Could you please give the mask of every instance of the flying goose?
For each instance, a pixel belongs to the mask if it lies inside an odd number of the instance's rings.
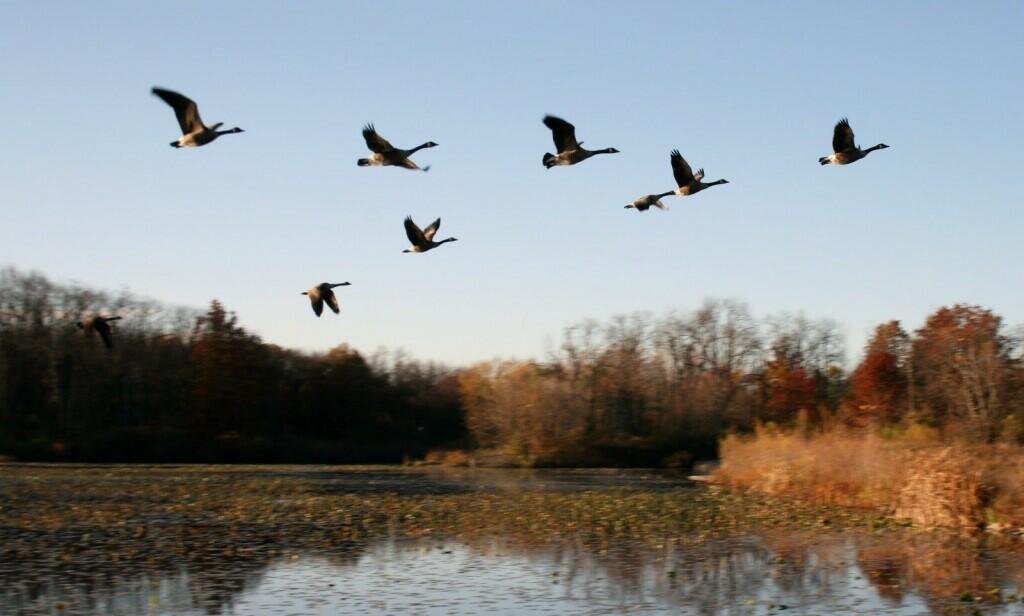
[[[583,161],[597,154],[619,153],[616,148],[607,148],[599,150],[588,150],[582,147],[582,142],[577,142],[575,134],[575,127],[563,119],[547,114],[543,119],[543,123],[552,131],[554,143],[558,152],[556,155],[545,153],[542,160],[545,167],[549,169],[554,166],[572,165]]]
[[[351,282],[335,283],[331,283],[323,282],[301,293],[309,297],[313,310],[317,317],[321,316],[325,302],[336,315],[340,312],[339,304],[336,296],[332,289],[341,286],[349,286]]]
[[[107,317],[96,315],[83,321],[76,322],[76,326],[84,331],[87,336],[91,336],[95,332],[99,333],[107,349],[113,349],[112,331],[109,322],[123,319],[119,316]]]
[[[669,209],[659,200],[663,197],[675,194],[675,191],[670,191],[659,194],[651,194],[638,198],[631,203],[625,206],[626,209],[633,208],[641,212],[646,211],[652,206],[654,206],[662,210],[666,210]]]
[[[182,132],[182,137],[170,144],[173,148],[190,147],[196,147],[208,144],[222,135],[245,132],[240,128],[236,127],[225,130],[216,130],[224,124],[219,122],[207,127],[203,122],[199,114],[197,105],[194,101],[179,93],[153,86],[151,92],[173,108]]]
[[[678,150],[673,150],[670,156],[670,160],[674,176],[678,186],[673,193],[680,196],[687,196],[692,195],[705,189],[712,186],[728,183],[727,179],[721,179],[708,183],[701,182],[704,176],[704,168],[699,169],[695,175],[690,166],[682,156]]]
[[[363,128],[362,133],[368,147],[372,153],[368,158],[360,158],[357,162],[357,166],[398,166],[412,170],[421,170],[409,157],[416,152],[422,149],[435,147],[439,145],[431,140],[409,150],[405,150],[396,148],[376,132],[373,124],[368,124]],[[423,167],[421,171],[429,171],[430,165]]]
[[[433,239],[440,226],[441,220],[439,218],[432,223],[426,228],[422,230],[416,225],[410,216],[406,216],[404,223],[407,236],[412,245],[410,248],[403,250],[403,253],[419,253],[428,251],[444,243],[457,241],[457,238],[451,237],[435,242]]]
[[[888,148],[887,144],[881,143],[864,150],[855,145],[854,134],[847,118],[843,118],[835,125],[833,139],[833,147],[834,153],[824,157],[819,158],[819,164],[824,165],[830,164],[841,165],[852,163],[863,158],[873,151]]]

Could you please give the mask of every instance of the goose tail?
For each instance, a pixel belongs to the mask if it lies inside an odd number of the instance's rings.
[[[543,164],[546,168],[550,168],[554,165],[553,160],[556,157],[550,153],[545,153],[542,159]]]
[[[360,166],[369,166],[370,164],[370,160],[365,158],[361,158],[357,160],[357,165]]]
[[[829,157],[821,157],[820,159],[819,157],[819,162],[821,165],[825,165],[830,164],[830,162]]]

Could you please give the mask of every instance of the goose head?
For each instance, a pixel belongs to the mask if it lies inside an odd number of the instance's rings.
[[[219,122],[210,126],[209,130],[216,132],[219,134],[225,134],[240,133],[245,131],[239,127],[235,127],[221,131],[217,131],[225,123]]]
[[[423,146],[424,148],[428,148],[437,147],[438,145],[437,143],[432,141],[427,141]]]

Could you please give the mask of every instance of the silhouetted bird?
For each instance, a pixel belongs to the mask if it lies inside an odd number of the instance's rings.
[[[362,133],[368,147],[372,153],[368,158],[361,158],[356,162],[360,166],[397,166],[413,170],[421,169],[408,157],[421,149],[435,147],[439,145],[431,140],[409,150],[405,150],[396,148],[376,132],[373,124],[368,124],[363,129]],[[422,167],[422,171],[429,171],[430,165]]]
[[[690,166],[682,156],[678,150],[673,150],[670,156],[670,160],[674,176],[678,186],[674,193],[680,196],[685,196],[692,195],[709,187],[721,184],[729,183],[726,179],[721,179],[708,183],[701,182],[704,176],[704,168],[699,169],[695,175]]]
[[[216,130],[224,124],[220,122],[208,127],[202,122],[195,102],[182,94],[161,88],[153,87],[151,92],[173,108],[183,135],[176,141],[169,143],[173,147],[177,148],[186,147],[196,147],[208,144],[222,135],[245,132],[240,128],[236,127],[225,130]]]
[[[76,322],[76,326],[84,331],[87,336],[91,336],[94,332],[99,333],[106,347],[109,349],[113,348],[112,330],[108,322],[119,320],[123,317],[118,316],[106,317],[96,315],[83,321]]]
[[[582,142],[577,142],[575,134],[575,127],[563,119],[547,114],[543,119],[544,124],[552,131],[553,139],[558,154],[545,153],[542,160],[545,167],[549,169],[554,166],[572,165],[583,161],[597,154],[619,153],[616,148],[607,148],[599,150],[588,150],[582,147]]]
[[[675,194],[674,190],[659,194],[652,194],[641,197],[638,198],[631,203],[625,206],[626,209],[633,208],[641,212],[646,211],[653,206],[663,210],[669,209],[659,200],[663,197]]]
[[[317,317],[321,316],[325,302],[336,315],[340,312],[339,304],[336,296],[332,289],[341,286],[349,286],[351,282],[333,283],[322,282],[306,291],[300,293],[309,297],[313,310]]]
[[[887,144],[881,143],[864,150],[855,145],[854,133],[847,119],[843,118],[835,125],[833,139],[833,147],[834,153],[818,159],[821,165],[833,164],[838,165],[844,165],[854,162],[863,158],[873,151],[888,148]]]
[[[428,251],[444,243],[457,241],[457,238],[452,237],[436,242],[432,240],[440,226],[441,222],[440,217],[436,220],[425,229],[421,230],[414,222],[410,216],[406,216],[404,223],[407,236],[412,245],[410,248],[403,250],[404,253],[419,253]]]

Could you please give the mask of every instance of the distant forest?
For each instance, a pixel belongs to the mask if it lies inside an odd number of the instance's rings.
[[[720,437],[768,423],[796,428],[837,427],[895,433],[917,423],[934,427],[951,439],[1024,442],[1024,330],[1010,330],[999,316],[982,307],[960,304],[938,309],[912,333],[896,320],[878,326],[855,367],[847,371],[842,340],[835,322],[788,315],[755,320],[742,303],[710,300],[694,312],[621,316],[605,322],[585,321],[566,329],[559,344],[541,361],[488,361],[459,369],[411,359],[400,351],[366,356],[342,344],[323,354],[303,353],[268,344],[242,327],[237,316],[215,299],[205,311],[166,306],[125,293],[111,294],[53,282],[38,274],[7,269],[0,272],[0,454],[22,460],[172,462],[376,463],[427,460],[446,462],[521,465],[686,466],[694,460],[715,458]],[[105,348],[98,336],[85,336],[74,323],[95,314],[116,315],[113,350]]]

